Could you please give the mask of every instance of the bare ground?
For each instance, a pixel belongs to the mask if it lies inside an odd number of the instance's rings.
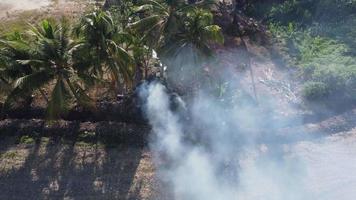
[[[0,145],[1,145],[0,154],[0,199],[14,200],[29,199],[143,199],[151,199],[155,191],[155,187],[156,183],[154,175],[154,167],[151,161],[151,154],[146,148],[142,147],[113,146],[109,147],[99,143],[90,143],[52,139],[45,137],[18,143],[18,138],[14,137],[1,138]]]
[[[91,0],[15,0],[5,0],[0,2],[0,34],[7,33],[14,30],[18,31],[22,31],[27,27],[29,23],[34,24],[38,23],[40,20],[50,18],[61,19],[59,18],[65,17],[70,20],[75,20],[77,16],[83,13],[89,9],[93,8],[94,4]]]
[[[15,0],[17,1],[11,0],[2,0],[0,3],[0,18],[3,20],[10,20],[15,18],[23,12],[28,11],[49,12],[53,15],[62,14],[69,14],[79,12],[84,8],[90,4],[90,0]]]

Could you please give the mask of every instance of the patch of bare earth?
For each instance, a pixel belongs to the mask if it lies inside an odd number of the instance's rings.
[[[64,14],[72,12],[80,12],[82,7],[83,8],[89,5],[93,5],[95,3],[90,0],[15,0],[17,1],[9,0],[2,0],[0,3],[0,17],[5,17],[15,16],[19,13],[24,11],[35,10],[42,12],[48,11],[54,13],[60,13]]]
[[[140,147],[115,146],[107,147],[102,144],[97,144],[81,142],[65,141],[61,139],[52,139],[44,137],[35,140],[30,144],[18,144],[15,137],[1,138],[0,157],[0,199],[101,199],[151,199],[155,192],[156,185],[155,173],[150,152],[146,148]]]
[[[0,2],[0,32],[6,32],[7,29],[19,29],[25,26],[29,23],[37,23],[39,20],[47,18],[58,18],[65,17],[71,19],[75,19],[79,15],[83,13],[94,6],[93,2],[89,0],[15,0],[4,0]]]

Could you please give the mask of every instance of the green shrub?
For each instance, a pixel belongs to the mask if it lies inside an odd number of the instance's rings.
[[[320,66],[316,67],[310,78],[311,82],[308,82],[304,85],[303,94],[306,99],[311,100],[320,99],[329,95],[332,95],[340,100],[347,100],[356,101],[356,65],[345,66],[335,65],[328,65],[320,68]]]
[[[3,159],[14,159],[18,156],[17,152],[13,151],[8,151],[10,152],[7,152],[0,154],[0,158]]]
[[[24,136],[23,136],[19,139],[19,143],[22,144],[31,144],[35,143],[35,140],[31,137],[27,135]]]
[[[270,4],[269,9],[262,9],[268,17],[269,29],[278,43],[279,49],[287,65],[292,66],[297,66],[303,80],[307,81],[303,89],[303,94],[306,99],[311,100],[323,100],[326,96],[336,100],[356,102],[356,44],[355,39],[356,33],[355,29],[356,21],[356,0],[284,0]],[[254,8],[259,7],[255,5]]]
[[[315,0],[287,0],[282,3],[276,4],[275,5],[271,7],[271,9],[269,13],[269,17],[271,21],[277,21],[282,23],[283,24],[287,24],[292,21],[302,23],[307,23],[311,22],[312,18],[317,6],[317,4]]]
[[[351,100],[356,100],[356,65],[351,65],[353,66],[349,66],[349,68],[343,71],[342,77],[343,75],[345,82],[345,87],[347,90],[347,97],[353,99]]]
[[[347,55],[350,50],[346,45],[335,40],[326,37],[314,36],[308,32],[305,32],[300,34],[298,38],[296,38],[296,45],[299,51],[299,55],[298,59],[300,64],[304,66],[309,65],[327,65],[334,64],[342,66],[350,65],[356,62],[353,57]]]
[[[341,100],[356,100],[356,58],[352,53],[352,49],[346,44],[338,40],[323,36],[313,34],[312,28],[304,29],[293,24],[289,24],[288,26],[284,26],[274,23],[269,26],[271,31],[278,39],[286,54],[290,56],[288,63],[298,66],[300,73],[304,80],[312,82],[306,84],[303,93],[306,99],[321,99],[329,95],[337,96]]]
[[[312,81],[304,84],[303,91],[303,97],[308,100],[314,101],[315,100],[320,100],[328,96],[329,94],[329,89],[327,85],[325,83],[321,82],[312,82]]]

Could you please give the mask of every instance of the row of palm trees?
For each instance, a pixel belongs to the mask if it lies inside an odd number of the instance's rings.
[[[219,26],[213,25],[213,18],[208,8],[209,2],[203,1],[193,4],[189,4],[179,0],[150,0],[137,3],[126,0],[118,7],[110,12],[97,9],[83,16],[76,22],[70,22],[65,19],[59,21],[53,20],[43,20],[39,25],[33,26],[27,32],[14,32],[3,37],[0,41],[0,90],[5,98],[3,108],[7,109],[22,105],[28,105],[34,93],[40,94],[47,103],[47,113],[49,118],[58,118],[64,114],[74,105],[78,105],[88,108],[95,108],[94,98],[88,93],[91,89],[103,84],[109,85],[116,92],[120,88],[132,89],[137,82],[137,78],[147,78],[149,68],[155,59],[159,61],[161,66],[175,67],[166,62],[164,58],[177,56],[181,50],[192,45],[197,51],[198,56],[202,57],[212,55],[209,46],[210,42],[224,42]],[[144,67],[144,76],[141,74]]]

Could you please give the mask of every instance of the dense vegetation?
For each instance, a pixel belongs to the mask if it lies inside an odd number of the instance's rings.
[[[213,16],[208,8],[209,3],[204,1],[194,4],[175,1],[154,1],[150,0],[137,3],[130,1],[123,1],[118,7],[114,7],[109,11],[96,9],[85,15],[78,21],[69,23],[66,19],[56,20],[52,19],[44,20],[37,25],[31,25],[30,30],[6,34],[0,41],[0,70],[1,92],[6,98],[4,102],[4,109],[9,109],[30,104],[35,93],[40,94],[47,103],[47,113],[49,118],[58,118],[75,105],[79,105],[85,108],[93,108],[95,104],[94,100],[99,94],[93,90],[100,88],[109,88],[108,92],[114,96],[130,91],[143,79],[148,78],[148,70],[158,66],[171,66],[163,61],[158,60],[175,54],[188,45],[198,50],[199,54],[206,56],[210,56],[209,42],[223,42],[223,37],[219,26],[213,25]],[[163,74],[162,69],[157,69]]]
[[[257,17],[261,19],[267,24],[269,24],[269,29],[276,38],[276,42],[281,45],[288,64],[299,68],[300,74],[304,81],[306,81],[303,91],[304,96],[309,100],[322,100],[329,99],[343,101],[356,101],[356,45],[355,41],[356,33],[356,1],[352,0],[286,0],[273,3],[261,1],[257,1],[247,7],[246,12],[251,16]]]
[[[152,75],[164,78],[166,66],[169,71],[187,62],[197,65],[208,58],[213,54],[211,47],[212,42],[224,43],[224,38],[221,28],[213,23],[215,19],[211,9],[225,12],[223,4],[214,4],[210,1],[191,1],[149,0],[135,1],[123,0],[116,6],[112,6],[107,10],[97,8],[87,13],[78,20],[56,19],[48,19],[36,24],[31,24],[29,30],[7,32],[0,38],[0,91],[3,98],[3,110],[30,105],[35,95],[40,96],[46,102],[48,118],[60,118],[72,107],[78,105],[84,108],[95,109],[95,100],[104,96],[116,98],[117,94],[124,94],[132,91],[141,80],[147,79]],[[231,11],[245,17],[252,17],[262,21],[273,35],[275,43],[280,46],[284,57],[289,65],[296,66],[304,83],[303,94],[308,101],[336,99],[356,102],[356,44],[354,39],[356,35],[356,0],[295,0],[237,1]],[[178,63],[173,60],[179,54],[188,52],[189,56],[187,60],[182,60]],[[228,33],[235,30],[223,27]],[[234,17],[234,21],[242,18]],[[238,32],[244,34],[249,32]]]

